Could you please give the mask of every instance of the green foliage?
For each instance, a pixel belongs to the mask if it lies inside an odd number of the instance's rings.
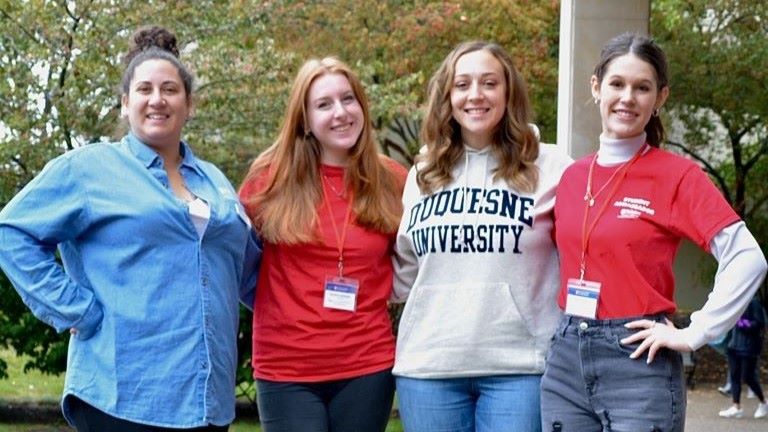
[[[25,355],[19,355],[12,349],[1,349],[0,358],[8,363],[8,375],[7,379],[0,380],[0,405],[9,402],[41,402],[56,403],[61,397],[64,381],[63,377],[44,373],[24,367],[30,358]]]
[[[29,356],[24,366],[24,372],[34,369],[50,374],[56,374],[65,370],[68,335],[59,335],[51,328],[35,318],[27,309],[5,276],[0,271],[0,351],[10,347],[14,349],[17,354]],[[0,357],[0,379],[8,378],[7,362]]]
[[[680,125],[670,141],[672,145],[700,161],[722,190],[727,199],[742,216],[748,219],[764,212],[768,191],[763,182],[768,157],[768,104],[764,101],[768,90],[768,4],[759,0],[674,1],[670,0],[653,1],[652,33],[659,39],[669,56],[671,91],[667,105],[671,115]]]
[[[401,117],[418,122],[428,79],[448,52],[460,41],[479,39],[495,41],[509,50],[529,85],[532,103],[545,141],[554,142],[556,131],[557,56],[559,2],[491,0],[482,2],[472,0],[454,1],[395,0],[379,1],[340,0],[332,2],[312,2],[285,0],[271,2],[266,6],[270,35],[281,49],[296,53],[300,59],[335,55],[353,66],[367,85],[371,101],[375,127],[381,131]],[[406,136],[400,136],[408,148],[403,152],[411,154],[419,146]]]
[[[652,32],[665,49],[670,65],[671,92],[667,105],[675,126],[669,142],[674,148],[698,161],[712,178],[737,212],[742,216],[764,250],[768,251],[768,176],[768,64],[768,3],[761,0],[653,0],[652,5]],[[768,285],[763,284],[761,294],[764,305],[768,300]]]

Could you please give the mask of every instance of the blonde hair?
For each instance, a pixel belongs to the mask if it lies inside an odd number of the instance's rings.
[[[375,231],[389,233],[396,231],[402,214],[401,194],[402,185],[386,165],[386,159],[379,154],[374,138],[367,98],[361,81],[346,64],[334,57],[319,59],[309,59],[300,69],[294,81],[281,128],[277,140],[253,162],[246,177],[245,183],[263,177],[265,183],[258,193],[244,199],[244,203],[251,209],[255,209],[251,215],[254,223],[263,238],[269,242],[293,244],[317,240],[317,206],[323,195],[320,177],[321,145],[310,132],[307,114],[307,95],[312,84],[318,77],[328,74],[341,74],[347,78],[355,96],[362,108],[364,123],[360,137],[350,152],[345,174],[345,185],[354,195],[353,209],[356,225]]]
[[[516,69],[510,55],[498,44],[481,41],[462,42],[449,53],[431,79],[428,88],[428,103],[421,133],[422,140],[428,150],[416,158],[420,166],[416,181],[423,193],[431,193],[452,181],[452,170],[459,161],[464,152],[460,126],[453,117],[450,96],[455,73],[455,65],[459,58],[468,53],[481,50],[485,50],[495,57],[502,66],[506,82],[507,94],[506,110],[493,135],[492,150],[500,163],[494,171],[494,180],[502,178],[511,186],[522,192],[533,192],[538,185],[538,171],[535,165],[539,152],[539,143],[535,133],[529,125],[531,117],[531,109],[527,94],[525,82]]]

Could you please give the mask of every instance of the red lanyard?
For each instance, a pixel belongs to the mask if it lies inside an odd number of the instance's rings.
[[[354,195],[350,192],[350,197],[345,217],[343,229],[340,235],[332,209],[327,189],[325,176],[322,176],[323,193],[324,203],[328,213],[334,232],[337,244],[338,256],[338,263],[337,265],[340,278],[343,276],[343,249],[352,209],[354,200]]]
[[[584,216],[582,226],[582,248],[580,268],[580,278],[583,282],[586,269],[586,257],[589,238],[598,221],[607,208],[613,196],[623,181],[630,167],[645,151],[647,144],[644,144],[631,159],[618,168],[609,178],[604,186],[594,195],[591,194],[592,184],[593,172],[597,157],[596,153],[590,164],[588,175],[586,190],[584,198],[585,204]],[[589,210],[594,203],[594,199],[614,178],[618,178],[611,188],[607,197],[598,209],[598,211],[589,227],[587,225]]]

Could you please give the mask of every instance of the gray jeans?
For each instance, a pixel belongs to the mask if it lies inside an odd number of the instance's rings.
[[[684,430],[686,399],[681,355],[676,351],[665,349],[660,350],[651,364],[647,364],[645,355],[637,359],[628,358],[638,344],[622,345],[619,341],[636,331],[624,328],[625,323],[641,318],[609,320],[595,320],[564,316],[553,338],[541,383],[542,432],[680,432]],[[662,322],[664,316],[643,317]]]

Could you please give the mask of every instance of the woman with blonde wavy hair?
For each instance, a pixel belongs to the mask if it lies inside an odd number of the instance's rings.
[[[430,81],[428,91],[428,105],[421,134],[425,147],[408,176],[403,196],[404,214],[397,236],[395,266],[394,299],[407,302],[400,323],[394,372],[396,376],[400,415],[408,432],[434,431],[540,431],[539,386],[547,345],[559,317],[555,301],[558,285],[558,260],[551,234],[555,187],[570,159],[552,146],[540,145],[535,126],[530,125],[531,115],[525,84],[508,53],[496,43],[477,41],[460,44],[448,55]]]
[[[391,372],[394,356],[394,342],[386,302],[391,292],[393,272],[391,259],[394,237],[402,212],[400,201],[406,169],[377,152],[367,101],[361,80],[340,60],[330,57],[309,60],[301,67],[294,82],[282,127],[276,141],[254,161],[239,193],[248,213],[265,244],[254,309],[252,362],[257,385],[260,416],[264,431],[384,431],[390,413],[394,388]]]

